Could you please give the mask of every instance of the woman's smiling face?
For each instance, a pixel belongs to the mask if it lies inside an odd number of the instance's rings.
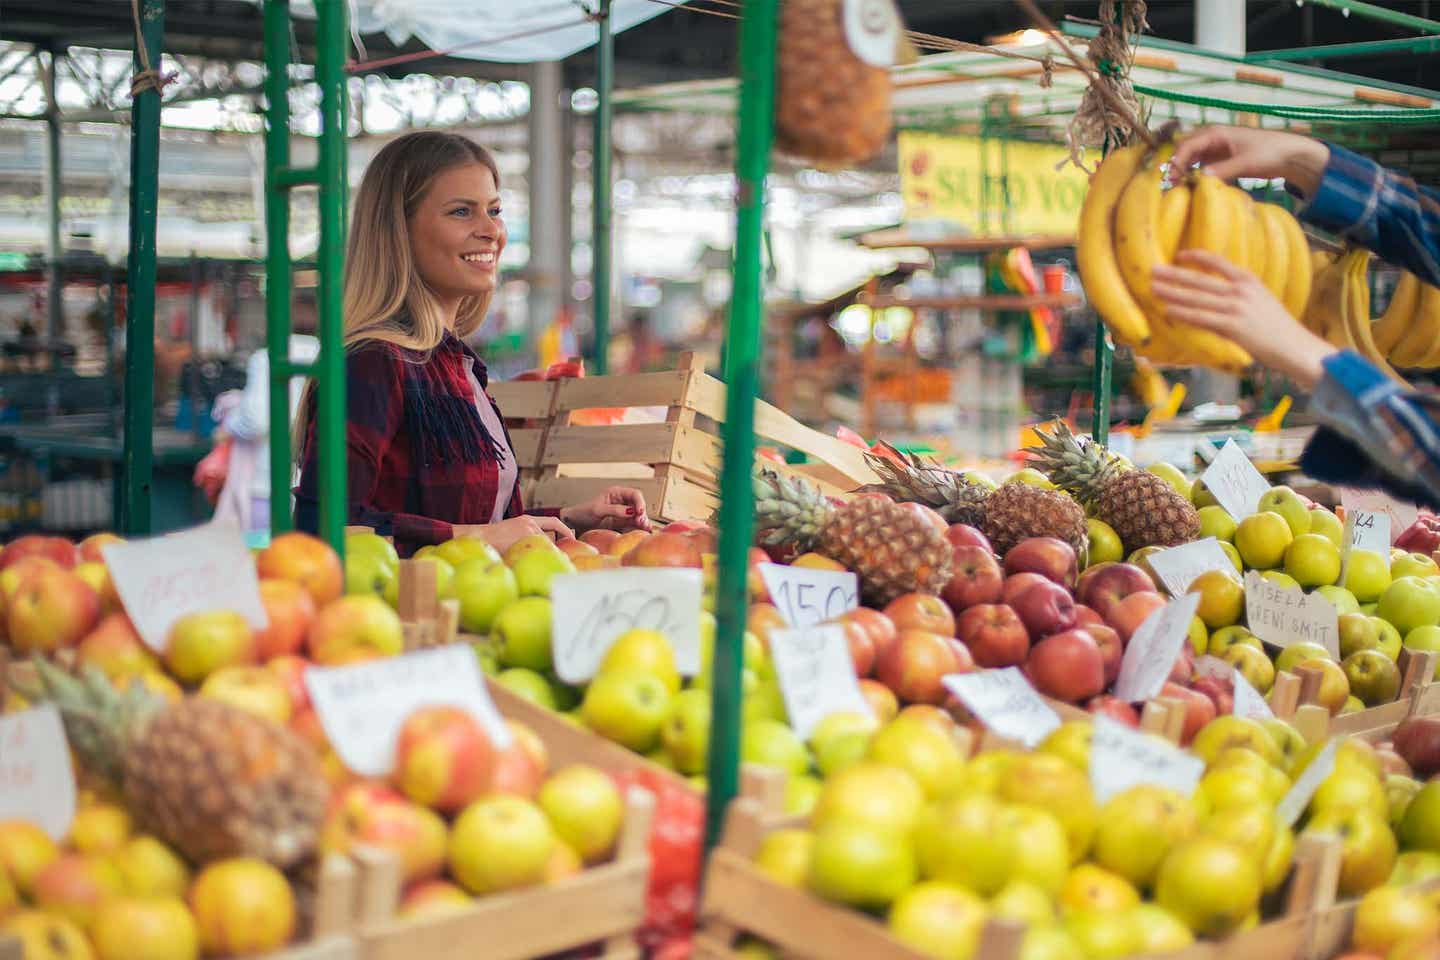
[[[451,306],[463,297],[483,295],[494,291],[497,285],[499,259],[506,242],[506,229],[502,218],[498,189],[491,171],[484,165],[476,163],[450,168],[436,177],[419,201],[408,222],[412,251],[419,275],[436,296]]]

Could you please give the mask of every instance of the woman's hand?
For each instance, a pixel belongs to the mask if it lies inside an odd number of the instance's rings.
[[[1244,347],[1260,364],[1285,374],[1302,387],[1310,388],[1323,377],[1323,360],[1337,351],[1334,347],[1302,326],[1255,276],[1210,251],[1186,250],[1177,253],[1176,266],[1158,265],[1152,273],[1153,291],[1166,307],[1166,317],[1219,333]]]
[[[502,554],[513,544],[524,537],[539,534],[547,534],[553,539],[574,538],[574,531],[560,520],[555,517],[522,515],[491,524],[477,525],[454,525],[451,530],[454,537],[468,536],[483,539]]]
[[[1207,126],[1194,131],[1177,142],[1171,170],[1186,171],[1195,163],[1201,164],[1205,171],[1223,180],[1239,177],[1268,178],[1280,177],[1295,185],[1306,196],[1311,196],[1317,188],[1329,158],[1329,148],[1322,142],[1294,133],[1245,127]]]
[[[637,489],[621,486],[613,486],[588,502],[562,509],[559,516],[581,530],[594,528],[651,530],[651,523],[646,512],[646,506],[643,496]]]

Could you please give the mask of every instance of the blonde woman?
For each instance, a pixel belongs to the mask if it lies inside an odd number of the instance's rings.
[[[518,467],[498,408],[486,392],[487,368],[462,341],[480,326],[497,285],[499,259],[507,241],[501,213],[498,170],[488,151],[464,137],[442,132],[416,132],[390,142],[371,161],[357,193],[348,246],[343,299],[347,387],[347,465],[350,520],[391,536],[404,556],[421,546],[464,535],[482,537],[502,551],[520,537],[544,531],[558,537],[573,536],[572,527],[650,528],[640,492],[616,486],[588,502],[543,515],[526,515],[518,492]],[[313,532],[318,524],[318,476],[312,389],[298,428],[302,432],[301,477],[296,492],[296,524]]]

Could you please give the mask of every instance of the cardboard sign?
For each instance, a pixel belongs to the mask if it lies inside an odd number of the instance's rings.
[[[61,841],[69,831],[76,809],[76,786],[69,750],[60,714],[52,704],[0,717],[0,820],[19,819],[37,823],[54,840]]]
[[[1367,550],[1388,558],[1392,543],[1391,517],[1388,513],[1367,511],[1356,509],[1346,511],[1342,541],[1347,546],[1346,553],[1350,550]]]
[[[702,577],[700,569],[630,568],[556,576],[552,581],[552,650],[556,673],[567,683],[576,684],[591,680],[610,647],[619,636],[633,628],[660,631],[670,640],[679,672],[690,677],[699,672],[701,662],[699,613],[701,609]]]
[[[1017,667],[1006,667],[945,676],[942,681],[976,718],[998,736],[1018,741],[1028,747],[1035,747],[1062,723],[1060,717],[1038,694]]]
[[[1415,504],[1396,500],[1379,491],[1343,487],[1339,490],[1341,503],[1347,514],[1356,511],[1388,515],[1390,522],[1390,530],[1392,538],[1397,537],[1412,525],[1419,516],[1419,509]],[[1389,548],[1393,543],[1393,538],[1380,552],[1387,556]]]
[[[858,59],[875,66],[887,68],[896,64],[904,29],[893,0],[844,0],[842,7],[842,19],[847,44]]]
[[[770,635],[770,650],[791,727],[802,740],[808,740],[817,725],[830,714],[842,712],[871,713],[869,704],[859,687],[844,628],[837,625],[818,625],[802,628],[773,630]]]
[[[486,690],[475,653],[468,644],[456,644],[397,657],[332,668],[312,667],[306,670],[304,680],[326,735],[347,768],[363,776],[386,776],[393,768],[398,733],[408,716],[421,707],[453,706],[465,709],[484,729],[495,746],[502,749],[510,744],[511,735]]]
[[[1268,482],[1233,440],[1229,438],[1201,476],[1201,481],[1215,497],[1217,501],[1237,522],[1256,512],[1259,500],[1271,487]]]
[[[1200,599],[1199,594],[1183,594],[1150,614],[1135,632],[1126,646],[1114,690],[1119,699],[1132,703],[1148,699],[1159,693],[1188,639],[1188,629],[1195,615]]]
[[[1318,593],[1306,594],[1303,590],[1279,585],[1265,579],[1256,571],[1249,571],[1245,578],[1247,627],[1264,642],[1283,647],[1302,642],[1313,642],[1323,645],[1335,659],[1339,660],[1338,631],[1338,617],[1335,605]]]
[[[1296,823],[1323,782],[1333,772],[1340,738],[1331,738],[1295,781],[1277,806],[1276,811],[1286,824],[1292,826]]]
[[[823,570],[769,563],[759,564],[761,574],[772,601],[791,627],[804,627],[833,620],[859,605],[858,579],[854,573],[846,571]]]
[[[1139,731],[1102,715],[1096,715],[1090,751],[1090,779],[1097,804],[1103,804],[1118,793],[1139,784],[1152,784],[1172,789],[1187,798],[1192,794],[1204,771],[1204,762],[1199,758],[1180,749],[1161,737]]]
[[[101,552],[123,606],[145,643],[157,653],[165,653],[170,628],[181,618],[192,613],[219,610],[235,610],[258,630],[269,623],[259,593],[255,562],[237,525],[215,522],[184,531],[148,539],[106,544]]]
[[[1194,672],[1197,677],[1212,676],[1232,681],[1234,702],[1232,711],[1234,715],[1254,719],[1268,719],[1274,717],[1273,711],[1263,697],[1233,665],[1218,657],[1206,655],[1195,660]]]
[[[1193,581],[1207,571],[1218,570],[1231,574],[1239,574],[1234,565],[1214,536],[1159,551],[1147,557],[1150,567],[1160,579],[1173,598],[1184,595]]]

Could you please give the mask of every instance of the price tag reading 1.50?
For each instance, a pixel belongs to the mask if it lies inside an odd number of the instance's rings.
[[[626,632],[637,629],[658,631],[670,641],[679,673],[693,677],[700,670],[701,571],[692,569],[650,568],[630,568],[559,575],[552,582],[552,654],[556,672],[565,683],[580,684],[592,678],[612,645]]]
[[[761,574],[773,602],[791,627],[803,627],[833,620],[858,606],[858,581],[855,573],[766,563],[759,565]]]

